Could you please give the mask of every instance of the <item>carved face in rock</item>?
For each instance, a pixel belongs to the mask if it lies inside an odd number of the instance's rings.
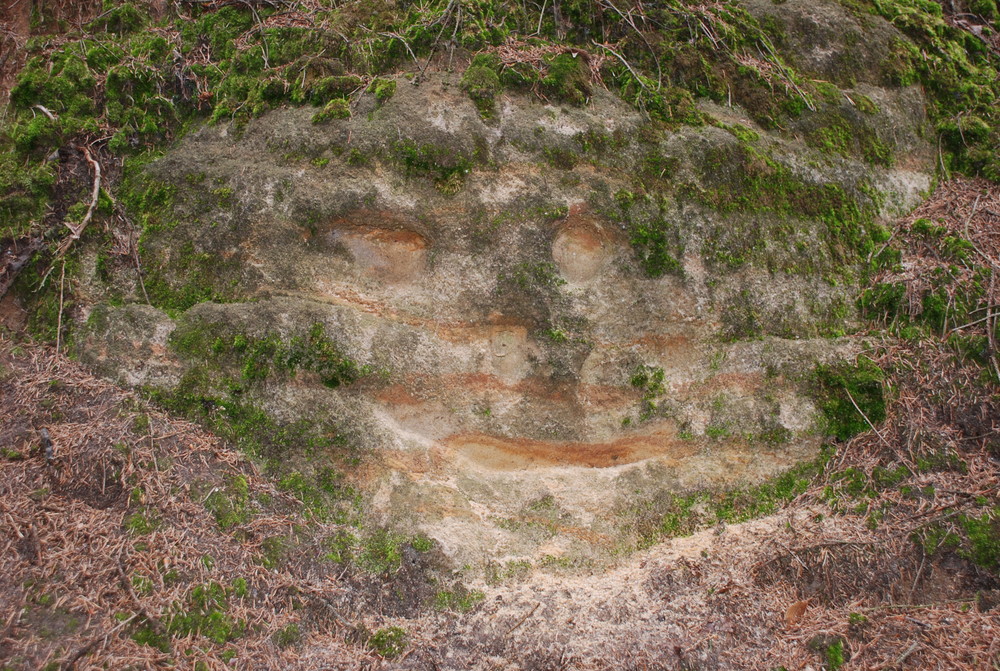
[[[850,257],[830,242],[820,218],[770,211],[745,192],[739,208],[723,207],[704,194],[743,188],[742,171],[755,170],[740,139],[722,128],[683,129],[640,139],[646,123],[612,96],[598,94],[586,109],[562,109],[511,96],[497,120],[486,124],[461,92],[440,82],[404,87],[384,108],[364,99],[352,119],[314,127],[306,109],[276,112],[252,124],[238,140],[219,127],[204,129],[151,167],[152,178],[177,185],[176,226],[149,237],[147,266],[180,295],[195,277],[232,302],[195,304],[174,319],[146,308],[122,307],[108,323],[129,317],[140,324],[130,331],[96,328],[83,346],[91,360],[119,372],[135,355],[115,348],[124,341],[166,352],[148,359],[143,382],[171,388],[195,362],[178,351],[172,330],[215,325],[230,334],[291,339],[319,323],[339,351],[370,370],[360,381],[332,389],[306,373],[287,375],[249,392],[274,417],[329,422],[369,454],[357,476],[370,494],[372,506],[392,524],[421,528],[459,562],[484,554],[589,556],[620,545],[632,520],[623,512],[661,492],[758,480],[816,453],[820,440],[817,410],[807,392],[808,373],[817,362],[847,357],[853,344],[820,337],[852,320],[850,284],[827,281]],[[899,170],[890,174],[847,159],[803,170],[803,148],[776,134],[760,142],[782,168],[767,168],[806,198],[833,183],[852,194],[862,182],[880,184],[904,203],[930,183],[925,174]],[[751,124],[731,110],[705,107],[730,123]],[[216,182],[232,189],[233,197],[217,203],[210,196]],[[602,137],[598,151],[580,137]]]

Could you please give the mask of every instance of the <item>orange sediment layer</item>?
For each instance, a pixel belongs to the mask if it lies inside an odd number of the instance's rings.
[[[522,438],[512,439],[473,433],[469,434],[456,434],[444,439],[441,443],[454,452],[474,462],[495,470],[520,470],[558,466],[578,466],[594,468],[605,468],[624,465],[655,457],[678,459],[693,455],[696,447],[677,439],[671,430],[648,435],[630,436],[606,443],[590,443],[563,441],[545,441]]]

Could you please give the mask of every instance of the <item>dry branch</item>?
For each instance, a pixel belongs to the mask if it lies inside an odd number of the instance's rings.
[[[58,116],[56,115],[47,108],[41,104],[37,104],[32,106],[40,111],[52,121],[58,121]]]
[[[87,210],[82,220],[76,225],[64,222],[65,226],[70,230],[70,234],[60,245],[56,253],[56,258],[61,258],[81,235],[90,222],[99,201],[102,175],[100,163],[95,159],[89,146],[82,145],[77,147],[83,154],[93,173],[93,182],[90,202]]]

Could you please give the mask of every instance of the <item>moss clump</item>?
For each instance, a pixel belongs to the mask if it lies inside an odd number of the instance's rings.
[[[930,526],[914,534],[913,539],[929,556],[941,553],[953,553],[992,573],[1000,575],[1000,508],[986,509],[981,516],[963,514],[958,516],[956,525],[938,523]]]
[[[250,499],[248,483],[245,477],[241,475],[230,477],[223,490],[215,489],[204,500],[204,505],[212,514],[220,528],[225,531],[245,523],[250,519],[251,512],[249,508]]]
[[[386,576],[393,574],[400,569],[405,548],[409,547],[418,552],[428,552],[433,548],[433,542],[422,536],[410,537],[385,529],[377,529],[364,536],[359,536],[346,532],[340,532],[326,539],[323,544],[328,552],[324,557],[328,560],[339,564],[352,565],[368,574]]]
[[[32,164],[19,161],[14,153],[0,153],[0,204],[0,238],[18,238],[28,234],[34,225],[40,224],[44,216],[51,189],[55,182],[54,165],[49,163]]]
[[[334,99],[327,104],[323,110],[313,115],[312,120],[312,124],[323,124],[335,119],[345,119],[350,118],[351,114],[349,102],[344,99]]]
[[[464,184],[465,175],[472,169],[473,161],[459,152],[455,152],[449,148],[427,143],[418,143],[408,138],[395,143],[391,156],[392,160],[402,167],[408,175],[432,177],[437,188],[448,195],[452,195],[461,189]]]
[[[145,507],[141,508],[124,519],[124,528],[130,533],[137,536],[144,535],[151,533],[159,527],[161,523],[153,510]]]
[[[898,465],[894,467],[882,466],[875,466],[869,474],[860,468],[850,467],[829,476],[829,484],[825,486],[821,497],[833,510],[841,512],[850,509],[856,510],[868,505],[867,500],[878,498],[879,492],[895,487],[914,475],[905,465]],[[869,516],[869,522],[877,522],[880,518],[878,513],[873,510],[874,517]],[[899,488],[905,494],[913,489],[907,485]]]
[[[979,517],[962,515],[959,522],[967,540],[960,554],[970,560],[978,566],[994,572],[1000,573],[1000,508],[996,508]]]
[[[988,295],[992,272],[989,268],[976,263],[978,257],[970,241],[927,219],[917,219],[912,225],[904,244],[912,249],[929,250],[942,262],[923,273],[916,300],[908,294],[907,282],[889,281],[867,287],[858,298],[858,306],[865,317],[885,326],[898,335],[909,338],[931,334],[947,338],[949,343],[962,358],[977,361],[988,368],[988,348],[985,343],[986,335],[961,332],[966,326],[974,325],[989,305]],[[900,252],[895,250],[893,260],[898,261]]]
[[[729,124],[713,120],[709,123],[716,127],[722,128],[730,133],[744,144],[750,144],[759,142],[761,138],[760,134],[751,128],[743,124],[739,123]]]
[[[171,336],[170,345],[189,366],[176,387],[170,390],[155,389],[147,391],[153,400],[164,407],[201,423],[251,454],[278,460],[292,453],[342,449],[347,444],[337,428],[319,418],[294,422],[279,422],[261,408],[260,397],[267,381],[307,373],[315,376],[319,383],[331,388],[348,385],[371,373],[369,369],[344,356],[324,332],[322,324],[314,324],[306,334],[299,334],[284,338],[269,333],[256,337],[237,332],[223,324],[202,320],[189,320],[181,324]]]
[[[399,627],[390,627],[377,630],[368,640],[367,646],[376,653],[387,659],[393,659],[401,655],[405,650],[408,643],[408,637],[405,630]]]
[[[683,267],[681,263],[684,248],[680,240],[677,227],[661,219],[656,221],[636,223],[631,232],[630,242],[643,269],[649,278],[657,278],[669,274],[683,276]]]
[[[969,11],[988,21],[996,21],[1000,16],[1000,4],[995,0],[969,0]]]
[[[662,368],[647,365],[637,367],[630,379],[630,384],[635,388],[643,392],[640,421],[644,421],[654,416],[659,408],[657,400],[667,392],[664,383],[666,374]]]
[[[619,128],[613,133],[608,133],[602,129],[592,127],[573,136],[584,154],[594,154],[603,155],[622,150],[628,146],[630,138]]]
[[[272,638],[278,647],[284,649],[293,646],[302,640],[302,634],[298,623],[291,623],[275,632]]]
[[[946,158],[951,169],[972,174],[979,174],[994,180],[1000,180],[1000,161],[994,149],[1000,142],[1000,122],[996,102],[1000,94],[1000,62],[980,37],[962,29],[945,17],[941,4],[922,0],[894,0],[886,2],[863,2],[867,10],[891,22],[911,39],[914,43],[898,43],[888,65],[894,84],[907,86],[920,81],[931,99],[929,114],[938,127],[945,147],[950,152]],[[997,6],[992,0],[974,0],[969,10],[994,14]]]
[[[184,375],[176,388],[169,391],[153,389],[146,390],[150,399],[162,407],[199,423],[232,443],[239,449],[251,455],[271,459],[277,463],[294,453],[342,449],[346,443],[336,429],[321,421],[279,422],[260,407],[258,402],[246,397],[244,388],[237,381],[215,378],[203,368],[195,368]]]
[[[325,521],[343,519],[346,508],[339,503],[346,502],[357,505],[357,494],[353,487],[343,482],[343,475],[328,467],[321,467],[308,474],[297,471],[289,472],[281,478],[278,484],[279,489],[290,493],[302,504],[302,512],[307,518]]]
[[[398,83],[394,80],[379,78],[375,78],[368,87],[367,91],[374,94],[376,101],[380,106],[390,99],[395,94]]]
[[[894,153],[891,145],[880,138],[871,128],[857,120],[849,120],[846,116],[834,114],[826,114],[822,122],[806,135],[806,140],[809,145],[826,153],[847,156],[859,156],[869,163],[883,167],[891,167],[894,160]]]
[[[220,260],[218,256],[206,251],[198,251],[193,241],[187,240],[170,253],[162,255],[153,252],[148,236],[151,231],[147,228],[140,242],[140,254],[148,259],[149,263],[145,266],[146,274],[144,285],[151,304],[173,314],[181,312],[199,303],[210,301],[227,302],[235,297],[232,286],[224,286],[220,276],[237,270],[238,262],[235,258]]]
[[[586,103],[591,94],[589,68],[583,53],[573,52],[557,55],[549,61],[547,74],[541,81],[543,91],[558,100],[580,106]]]
[[[260,565],[267,569],[274,569],[282,565],[285,561],[291,542],[291,538],[284,536],[271,536],[264,539],[261,544],[261,554],[256,558]]]
[[[403,536],[384,529],[380,529],[364,540],[356,556],[356,561],[366,572],[378,575],[386,575],[394,572],[399,569],[402,559],[402,550],[408,539]]]
[[[908,313],[904,309],[904,301],[906,293],[906,285],[902,282],[893,282],[891,283],[880,283],[864,290],[858,300],[858,307],[866,318],[892,324],[898,319],[908,320]]]
[[[522,291],[540,293],[544,294],[557,289],[567,283],[559,274],[558,269],[554,264],[546,262],[533,263],[523,262],[514,266],[509,273],[501,273],[498,284],[512,284]]]
[[[651,120],[672,128],[682,125],[699,126],[704,124],[703,116],[696,106],[692,92],[677,86],[659,86],[650,78],[634,75],[630,72],[623,72],[616,77],[619,83],[618,93],[622,98],[647,114]]]
[[[228,370],[238,370],[241,379],[247,383],[258,382],[279,374],[294,375],[300,370],[316,373],[323,385],[332,388],[351,384],[372,371],[365,366],[361,366],[341,353],[336,345],[326,334],[324,325],[318,322],[312,325],[305,335],[295,335],[285,339],[273,334],[255,337],[236,332],[220,323],[201,320],[191,320],[182,324],[171,335],[171,347],[184,358],[206,360]]]
[[[138,246],[144,272],[144,286],[151,304],[172,314],[180,313],[198,303],[207,301],[224,302],[236,299],[240,261],[236,255],[226,259],[201,248],[190,238],[172,238],[172,231],[178,227],[186,212],[206,209],[204,199],[195,201],[184,188],[157,180],[145,172],[145,167],[159,156],[159,152],[148,152],[126,162],[123,180],[118,189],[118,199],[142,231]],[[214,206],[231,207],[234,199],[233,189],[222,186],[210,190]],[[198,186],[205,177],[191,174],[186,181],[192,186]],[[175,243],[173,248],[167,247],[170,242]]]
[[[743,289],[728,299],[723,311],[723,339],[727,341],[750,340],[761,338],[769,326],[767,318],[756,294],[747,289]]]
[[[363,87],[363,82],[359,77],[351,75],[328,76],[317,80],[309,87],[308,98],[314,105],[323,105],[335,99],[345,99]]]
[[[849,657],[849,654],[845,648],[844,640],[839,638],[827,647],[825,651],[826,662],[827,664],[826,668],[830,671],[837,671],[845,664]]]
[[[485,594],[478,590],[468,590],[460,585],[455,590],[442,590],[436,593],[433,602],[434,609],[441,610],[456,611],[462,613],[468,612],[485,599]]]
[[[88,31],[103,31],[114,34],[121,35],[137,32],[150,23],[150,16],[147,7],[130,2],[124,2],[107,10],[87,26]]]
[[[683,276],[684,272],[681,261],[685,250],[678,227],[669,221],[668,204],[664,198],[655,199],[650,196],[639,200],[634,192],[620,191],[614,197],[619,210],[613,215],[624,226],[628,228],[630,235],[630,243],[640,266],[648,277],[657,278],[667,275]]]
[[[828,433],[843,442],[870,428],[869,422],[876,425],[887,417],[883,385],[885,374],[873,361],[865,357],[859,357],[855,364],[819,365],[814,374],[819,388],[820,406],[826,420]]]
[[[204,637],[217,644],[224,644],[242,636],[246,630],[247,622],[228,616],[229,600],[234,596],[234,590],[216,582],[210,582],[193,588],[183,603],[174,603],[171,607],[171,613],[166,622],[166,631],[172,636],[181,638],[193,635]]]
[[[130,638],[139,645],[146,645],[166,653],[170,651],[170,636],[160,632],[149,624],[144,624],[131,633]]]
[[[491,66],[491,59],[477,56],[463,75],[461,82],[462,89],[469,95],[483,119],[492,118],[495,114],[495,96],[503,89],[495,68]]]

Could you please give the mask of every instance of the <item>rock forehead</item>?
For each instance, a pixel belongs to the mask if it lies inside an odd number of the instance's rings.
[[[930,184],[930,150],[919,137],[923,116],[919,92],[864,85],[879,109],[861,114],[845,99],[803,117],[800,131],[766,132],[737,108],[704,104],[705,127],[652,128],[631,108],[601,89],[584,108],[557,106],[510,93],[500,101],[498,118],[484,122],[453,76],[439,75],[416,87],[401,79],[395,96],[380,106],[366,96],[356,103],[352,118],[315,126],[309,110],[279,110],[253,122],[241,132],[222,126],[200,129],[148,169],[148,178],[173,192],[165,225],[145,237],[156,296],[167,296],[168,312],[137,306],[98,307],[80,347],[84,358],[131,383],[251,404],[285,425],[305,420],[343,435],[365,455],[350,475],[368,491],[371,507],[393,524],[420,527],[462,563],[487,555],[531,556],[553,546],[586,556],[609,552],[629,533],[621,513],[630,501],[662,492],[759,480],[815,454],[822,439],[816,406],[808,392],[811,367],[851,356],[858,344],[833,337],[853,324],[852,277],[877,218],[914,203]],[[298,363],[282,374],[257,377],[249,352],[298,352],[314,335],[363,368],[359,381]],[[889,145],[891,162],[807,145],[802,136],[824,114]],[[545,499],[557,512],[545,535],[529,524],[533,502]],[[311,466],[334,457],[321,453],[286,457]],[[226,303],[186,301],[194,289]]]

